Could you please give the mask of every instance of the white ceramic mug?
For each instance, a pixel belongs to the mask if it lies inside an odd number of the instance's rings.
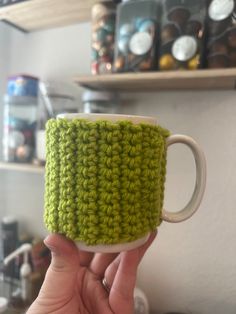
[[[190,200],[185,207],[177,212],[170,212],[164,208],[162,211],[162,219],[167,222],[176,223],[189,219],[197,210],[202,200],[205,189],[206,181],[206,162],[204,154],[198,143],[190,137],[185,135],[172,135],[167,138],[166,143],[167,147],[177,143],[184,144],[190,148],[194,157],[196,168],[196,177],[195,188]],[[151,117],[127,115],[99,114],[86,114],[81,113],[77,114],[63,114],[58,116],[57,119],[65,119],[69,120],[76,119],[85,119],[91,121],[105,120],[113,122],[122,121],[129,121],[135,124],[144,124],[157,125],[158,123],[156,118]],[[149,234],[135,241],[126,243],[109,245],[105,245],[101,244],[97,245],[88,245],[83,242],[76,242],[79,248],[86,251],[99,252],[118,252],[135,248],[141,245],[147,241]]]
[[[196,178],[194,191],[192,195],[190,200],[184,208],[177,212],[169,212],[163,209],[162,216],[163,220],[168,222],[175,223],[181,222],[186,220],[190,218],[196,211],[199,207],[203,197],[205,189],[206,183],[206,163],[205,156],[201,148],[197,142],[192,138],[188,136],[184,135],[180,135],[176,134],[177,135],[172,135],[167,138],[167,147],[177,143],[181,143],[184,144],[190,148],[194,156],[196,168]]]

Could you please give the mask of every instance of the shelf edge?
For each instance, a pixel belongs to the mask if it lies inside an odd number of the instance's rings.
[[[14,163],[0,162],[0,170],[7,171],[13,171],[29,173],[42,174],[44,174],[45,170],[46,169],[42,166],[37,166],[29,164],[20,164]]]

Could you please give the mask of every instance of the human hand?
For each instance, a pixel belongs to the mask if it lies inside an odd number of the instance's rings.
[[[156,235],[154,231],[150,236],[147,242],[142,246],[133,250],[116,254],[91,253],[79,251],[73,242],[60,235],[53,234],[46,238],[45,243],[52,252],[52,261],[47,273],[45,279],[38,297],[28,310],[26,314],[129,314],[133,313],[134,306],[133,301],[133,294],[136,281],[137,269],[146,251],[153,241]],[[102,282],[105,277],[110,290],[106,290]]]

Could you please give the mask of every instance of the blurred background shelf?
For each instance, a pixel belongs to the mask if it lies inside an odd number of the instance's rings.
[[[45,170],[46,169],[42,166],[37,166],[30,164],[11,163],[4,162],[0,162],[0,170],[7,170],[23,172],[34,173],[43,174]]]
[[[236,68],[230,69],[198,70],[190,71],[181,71],[137,73],[128,73],[105,75],[87,75],[75,77],[75,82],[84,87],[97,90],[110,90],[124,92],[151,92],[166,90],[219,90],[217,89],[226,90],[234,90],[236,86]]]
[[[97,1],[95,0],[28,0],[23,2],[3,7],[0,8],[0,19],[5,20],[10,23],[25,31],[29,32],[38,30],[51,28],[64,26],[74,24],[81,22],[90,21],[90,14],[92,5]]]

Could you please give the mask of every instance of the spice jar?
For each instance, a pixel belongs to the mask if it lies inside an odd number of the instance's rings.
[[[196,1],[192,0],[165,0],[163,4],[163,14],[161,32],[161,45],[159,59],[159,68],[161,71],[174,70],[194,70],[202,67],[203,66],[205,30],[206,7],[205,0]]]
[[[143,71],[155,70],[157,63],[156,57],[157,42],[158,44],[159,25],[160,7],[156,1],[150,0],[122,0],[124,1],[118,5],[117,15],[116,32],[115,54],[114,67],[114,72]]]
[[[112,72],[112,67],[114,56],[114,43],[115,31],[116,5],[111,2],[107,2],[103,1],[94,5],[92,9],[92,46],[91,57],[92,61],[91,64],[91,68],[92,74],[108,74]]]
[[[4,161],[9,162],[31,162],[34,155],[35,143],[35,137],[37,114],[37,107],[38,101],[37,97],[21,96],[10,96],[6,95],[4,99],[4,117],[3,144],[3,157]]]
[[[214,0],[210,2],[208,9],[208,18],[207,22],[208,26],[208,33],[209,35],[207,45],[207,64],[208,68],[217,68],[236,67],[236,30],[235,7],[235,0]]]

